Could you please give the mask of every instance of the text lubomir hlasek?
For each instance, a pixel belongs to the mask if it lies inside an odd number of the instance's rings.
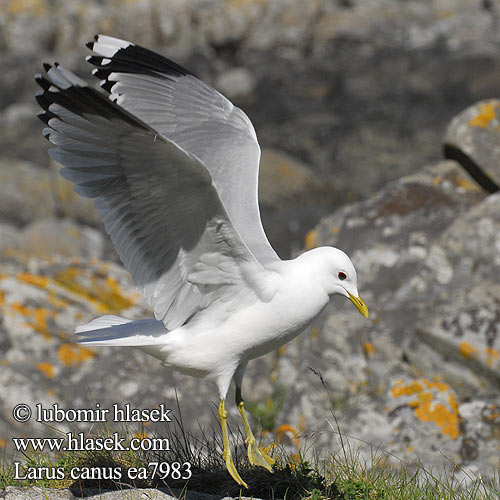
[[[36,421],[45,423],[52,422],[105,422],[109,421],[120,422],[171,422],[170,413],[172,409],[167,409],[163,403],[157,408],[151,409],[142,409],[134,408],[128,403],[121,407],[116,403],[112,405],[111,409],[107,408],[100,408],[100,404],[96,403],[95,408],[77,409],[62,409],[56,402],[50,408],[44,408],[39,402],[36,406]]]

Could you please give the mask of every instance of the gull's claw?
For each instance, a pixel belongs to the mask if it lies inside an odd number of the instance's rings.
[[[243,401],[238,402],[238,409],[242,417],[246,434],[246,442],[248,446],[247,453],[249,461],[252,466],[259,466],[263,467],[273,474],[272,466],[276,462],[258,447],[257,443],[247,419]]]
[[[244,487],[244,488],[248,489],[248,487],[239,474],[236,468],[232,459],[232,455],[229,449],[225,448],[223,452],[223,457],[225,461],[227,470],[231,476],[239,485]]]
[[[252,435],[253,440],[247,437],[246,442],[248,445],[247,453],[250,464],[254,466],[259,466],[263,467],[272,473],[274,472],[272,468],[275,462],[275,460],[269,456],[263,451],[258,447],[256,440]]]

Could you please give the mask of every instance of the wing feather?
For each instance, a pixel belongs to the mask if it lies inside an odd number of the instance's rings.
[[[255,258],[234,227],[217,192],[209,172],[202,162],[107,98],[105,94],[90,87],[59,66],[47,68],[47,76],[36,76],[42,91],[37,97],[44,111],[39,117],[47,124],[43,134],[56,146],[49,153],[64,166],[61,173],[75,184],[75,190],[84,196],[93,198],[106,228],[120,257],[155,312],[155,317],[171,329],[178,327],[213,301],[230,301],[235,295],[234,288],[242,289],[250,296],[268,299],[261,294],[267,285],[258,280],[269,274]],[[228,263],[217,280],[217,269],[212,272],[207,283],[199,277],[194,281],[189,279],[199,262],[203,262],[206,254],[219,256]],[[224,276],[233,273],[230,283]]]
[[[166,58],[132,43],[99,34],[93,43],[87,45],[96,53],[87,60],[96,67],[93,72],[96,77],[102,79],[101,86],[110,92],[110,99],[151,126],[161,134],[201,160],[208,170],[230,217],[248,247],[260,262],[264,265],[278,259],[264,232],[260,218],[257,193],[260,150],[254,129],[246,114],[213,88],[198,79],[188,71]]]

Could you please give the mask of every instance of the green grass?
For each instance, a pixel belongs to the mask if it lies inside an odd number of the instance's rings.
[[[24,457],[26,466],[47,467],[62,467],[67,477],[71,468],[78,467],[120,468],[123,472],[132,467],[141,467],[152,461],[191,463],[193,475],[189,480],[144,480],[130,481],[124,478],[117,480],[31,480],[15,481],[12,464],[5,459],[0,468],[0,489],[10,485],[24,486],[34,485],[46,488],[70,488],[75,496],[80,495],[86,490],[126,489],[133,487],[145,487],[176,488],[237,497],[241,495],[259,498],[297,500],[301,499],[318,500],[478,500],[498,500],[499,484],[486,484],[478,479],[471,488],[465,490],[449,476],[432,474],[422,468],[412,474],[403,466],[394,468],[383,453],[375,453],[368,467],[340,436],[340,450],[323,460],[317,459],[313,463],[306,460],[301,454],[290,456],[280,445],[273,449],[274,456],[277,460],[274,475],[263,469],[250,467],[246,458],[244,439],[240,431],[231,435],[233,457],[240,473],[249,486],[248,490],[242,490],[228,475],[219,452],[221,446],[219,429],[215,429],[210,435],[205,434],[200,438],[187,434],[180,421],[176,421],[174,426],[167,426],[163,435],[171,440],[171,451],[158,453],[142,452],[70,452],[60,456],[32,453]],[[101,437],[110,435],[111,430],[106,426],[97,431]],[[130,429],[122,428],[119,434],[131,433]]]

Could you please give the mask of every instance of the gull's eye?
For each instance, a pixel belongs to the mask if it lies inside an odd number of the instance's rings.
[[[347,275],[343,272],[339,272],[338,274],[338,278],[342,281],[346,279],[347,277]]]

